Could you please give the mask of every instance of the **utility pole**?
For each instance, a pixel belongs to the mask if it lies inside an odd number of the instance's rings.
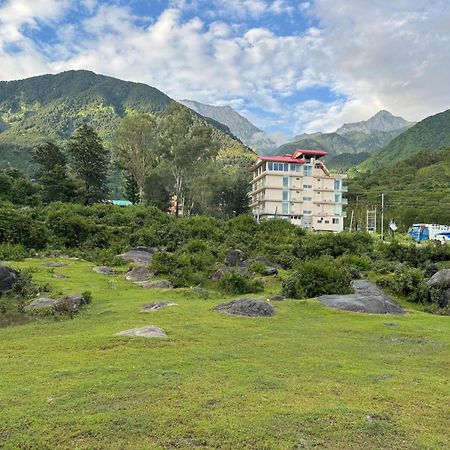
[[[384,240],[384,193],[382,193],[381,196],[381,240]]]
[[[349,231],[352,232],[352,229],[354,217],[354,212],[352,209],[350,224]]]

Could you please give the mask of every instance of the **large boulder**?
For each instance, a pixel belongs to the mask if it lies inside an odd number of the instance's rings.
[[[37,299],[36,299],[30,304],[25,307],[25,310],[28,311],[40,310],[53,309],[55,304],[55,299],[45,298],[39,298]]]
[[[427,282],[427,286],[430,288],[442,289],[443,290],[449,288],[450,288],[450,269],[444,269],[434,274]]]
[[[356,280],[352,282],[354,294],[344,295],[325,295],[317,298],[324,305],[333,308],[349,311],[376,314],[403,314],[404,310],[390,297],[383,292],[374,284],[366,280]]]
[[[158,252],[158,248],[146,247],[135,247],[137,248],[132,248],[126,252],[118,255],[121,258],[127,261],[133,262],[138,265],[149,265],[151,262],[154,254]]]
[[[97,266],[99,267],[94,267],[93,270],[94,271],[101,274],[108,275],[115,275],[116,273],[116,272],[112,267],[104,266]]]
[[[230,267],[242,266],[244,261],[247,259],[245,253],[240,250],[233,250],[226,255],[225,260],[225,264]]]
[[[54,301],[54,309],[59,312],[75,312],[79,310],[79,308],[85,304],[85,301],[81,295],[77,294],[71,294],[62,297]]]
[[[11,268],[7,266],[3,265],[0,264],[0,293],[3,292],[10,290],[18,280],[19,275],[18,272]]]
[[[160,301],[158,302],[153,302],[145,305],[141,308],[140,312],[143,313],[152,312],[160,309],[163,308],[177,305],[177,304],[173,302],[168,302]]]
[[[126,276],[126,280],[133,281],[143,281],[148,280],[153,277],[154,274],[149,270],[147,266],[143,265],[142,266],[138,266],[132,269],[128,272]]]
[[[155,281],[146,281],[138,282],[134,283],[145,289],[173,289],[173,285],[170,281],[166,280],[157,280]]]
[[[269,304],[264,301],[258,299],[248,298],[244,298],[242,299],[236,300],[226,303],[221,304],[215,307],[214,310],[220,312],[238,316],[259,317],[264,317],[273,316],[275,312],[273,306]]]
[[[142,327],[126,330],[115,334],[115,336],[140,337],[151,338],[162,338],[167,337],[166,333],[158,327],[154,326],[145,326]]]

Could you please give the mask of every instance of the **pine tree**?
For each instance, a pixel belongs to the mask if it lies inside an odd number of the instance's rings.
[[[72,168],[83,184],[82,200],[84,204],[90,204],[105,201],[109,195],[108,180],[108,170],[110,158],[110,154],[93,128],[85,124],[76,130],[70,139],[68,147],[68,151],[71,157]]]

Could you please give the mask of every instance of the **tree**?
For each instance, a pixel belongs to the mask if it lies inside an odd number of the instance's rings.
[[[189,109],[177,103],[173,102],[167,109],[163,117],[160,122],[160,139],[159,139],[161,155],[169,165],[173,180],[173,192],[176,197],[176,216],[178,216],[180,205],[182,205],[184,214],[188,215],[194,206],[191,202],[189,205],[186,201],[187,188],[189,181],[197,175],[197,169],[199,164],[211,158],[217,154],[218,148],[212,136],[212,128],[201,123],[199,119],[195,119]]]
[[[119,163],[133,178],[138,188],[139,196],[139,202],[143,204],[145,192],[145,182],[146,178],[157,163],[157,153],[158,123],[156,118],[149,114],[141,114],[124,118],[116,134],[115,147],[117,158]]]
[[[140,199],[139,194],[139,189],[135,179],[133,175],[131,174],[126,174],[125,179],[125,198],[134,204],[139,203]]]
[[[157,168],[150,172],[145,181],[145,203],[148,205],[155,206],[164,211],[168,211],[170,204],[171,173],[167,164],[161,163]]]
[[[54,201],[72,201],[77,195],[75,184],[68,174],[65,156],[59,147],[52,143],[48,142],[41,145],[37,148],[32,160],[40,166],[36,174],[36,178],[42,187],[43,200],[47,203]]]
[[[109,151],[104,147],[101,140],[95,131],[89,126],[85,124],[76,130],[70,139],[68,146],[68,151],[72,160],[72,168],[83,184],[83,188],[82,199],[84,204],[91,204],[105,200],[110,192],[107,184],[108,178],[109,157],[110,157]]]

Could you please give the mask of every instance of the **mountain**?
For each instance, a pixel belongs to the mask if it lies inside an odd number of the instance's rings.
[[[254,125],[247,119],[241,115],[229,106],[214,106],[191,100],[180,100],[179,102],[205,117],[207,117],[225,125],[230,129],[231,133],[237,137],[246,145],[258,151],[265,151],[276,148],[277,144],[272,139],[269,135]]]
[[[365,121],[345,124],[335,131],[341,135],[353,132],[363,132],[368,133],[375,131],[390,132],[412,126],[414,123],[406,121],[406,120],[400,117],[396,116],[385,110],[381,110],[372,117]]]
[[[34,148],[38,143],[49,140],[61,142],[68,138],[79,125],[87,123],[94,127],[107,146],[111,145],[114,134],[122,118],[128,114],[145,113],[162,114],[166,108],[173,100],[165,94],[157,89],[144,84],[125,81],[83,70],[65,72],[54,75],[44,75],[16,81],[0,81],[0,167],[11,166],[20,168],[31,174],[30,160]],[[212,126],[218,139],[228,141],[241,148],[243,153],[253,153],[232,135],[228,127],[213,120],[193,113],[201,120]]]
[[[303,134],[295,136],[293,140],[275,149],[271,154],[282,154],[297,148],[312,149],[322,149],[328,151],[331,157],[342,154],[372,153],[384,147],[413,124],[400,117],[397,117],[386,111],[380,111],[368,120],[354,123],[345,124],[333,133],[321,133]],[[362,158],[346,158],[347,162],[362,160]]]
[[[450,145],[450,109],[426,118],[416,124],[394,139],[380,151],[372,155],[360,168],[364,170],[387,166],[407,158],[422,150],[431,152]]]

